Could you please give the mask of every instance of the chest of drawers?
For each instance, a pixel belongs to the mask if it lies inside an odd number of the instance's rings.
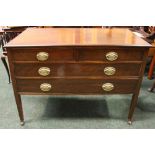
[[[21,95],[57,95],[61,94],[68,95],[91,95],[96,94],[100,95],[109,94],[133,94],[128,116],[128,122],[131,124],[133,113],[137,103],[139,91],[141,84],[145,66],[145,62],[148,50],[150,45],[140,38],[134,35],[128,29],[99,29],[95,28],[89,29],[79,28],[29,28],[5,46],[8,52],[8,56],[13,86],[17,107],[22,126],[24,123],[24,119],[21,99]]]

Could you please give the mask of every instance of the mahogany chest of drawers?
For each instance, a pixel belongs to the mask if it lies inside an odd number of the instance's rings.
[[[119,29],[113,28],[109,29],[93,28],[28,28],[5,46],[7,50],[13,87],[18,111],[22,126],[24,123],[24,119],[21,99],[21,95],[57,95],[61,94],[68,95],[77,95],[79,94],[88,95],[99,94],[97,95],[112,94],[133,94],[128,116],[128,122],[131,124],[133,113],[136,106],[145,66],[145,62],[148,50],[151,45],[135,35],[127,29]]]

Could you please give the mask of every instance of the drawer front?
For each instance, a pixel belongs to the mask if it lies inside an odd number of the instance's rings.
[[[114,63],[110,64],[104,63],[105,64],[93,63],[60,63],[42,64],[32,63],[22,64],[18,63],[20,64],[16,64],[14,68],[15,74],[16,76],[29,77],[57,77],[76,76],[100,76],[104,77],[113,76],[139,76],[141,65],[141,64],[134,63],[136,64],[122,63]],[[45,73],[45,76],[44,73],[44,69],[45,71],[46,73],[46,68],[49,70],[48,74]],[[42,74],[43,72],[43,76]]]
[[[119,79],[115,80],[101,79],[93,79],[95,80],[89,79],[69,79],[57,78],[59,79],[43,80],[19,80],[18,78],[17,83],[17,91],[21,93],[23,92],[28,93],[40,93],[44,94],[48,93],[55,94],[108,94],[119,93],[124,94],[133,93],[135,90],[138,80],[134,79]],[[40,89],[42,88],[40,88],[42,84],[46,84],[50,85],[51,89],[45,92]],[[113,89],[109,91],[103,89],[103,85],[109,83],[110,83],[113,85]],[[108,90],[111,87],[107,87]]]
[[[81,48],[80,50],[80,48],[77,50],[79,54],[79,60],[82,61],[109,61],[106,56],[108,55],[106,54],[113,53],[117,54],[117,59],[113,61],[119,62],[117,61],[141,61],[143,60],[144,50],[140,51],[142,50],[134,48],[132,49],[133,48],[128,48],[112,49],[114,48],[108,49],[95,49],[95,50],[92,48]]]
[[[37,58],[37,54],[41,53],[39,52],[44,52],[48,54],[48,58],[43,62],[59,61],[70,61],[74,60],[74,50],[71,48],[33,48],[35,49],[31,48],[24,48],[22,49],[15,49],[11,51],[13,61],[36,61],[40,62],[39,61]]]
[[[71,47],[50,47],[48,48],[22,48],[12,49],[11,51],[12,55],[12,59],[15,61],[38,61],[37,56],[38,53],[43,52],[48,53],[48,59],[44,62],[59,61],[102,61],[108,61],[106,55],[111,52],[117,53],[118,57],[116,60],[113,60],[117,62],[122,61],[142,61],[144,53],[144,49],[130,48],[104,48],[102,49],[95,47],[90,48],[90,47],[75,48]]]

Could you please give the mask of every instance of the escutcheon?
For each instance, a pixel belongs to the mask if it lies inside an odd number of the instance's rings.
[[[114,75],[116,71],[117,70],[113,67],[105,67],[104,69],[104,73],[109,76],[112,75]]]
[[[40,67],[38,71],[39,75],[44,76],[48,76],[50,73],[50,68],[46,67],[41,67],[41,69]]]
[[[45,92],[50,91],[52,87],[51,84],[45,83],[44,83],[40,85],[40,89]]]
[[[102,85],[102,89],[105,91],[112,91],[114,89],[114,85],[111,83],[106,83]]]
[[[108,52],[106,55],[106,59],[110,61],[112,61],[117,60],[118,56],[119,55],[115,52],[111,51],[112,52]]]
[[[49,55],[47,52],[39,52],[39,54],[38,52],[36,56],[39,61],[44,61],[48,59]]]

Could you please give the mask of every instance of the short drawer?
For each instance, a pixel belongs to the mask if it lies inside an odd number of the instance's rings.
[[[116,60],[112,60],[117,62],[120,61],[142,61],[143,59],[144,54],[144,50],[143,48],[141,52],[141,49],[133,48],[105,48],[101,49],[95,48],[97,49],[93,48],[78,48],[77,50],[79,54],[79,61],[110,61],[107,58],[107,54],[111,53],[115,53],[117,54],[117,58]]]
[[[61,47],[53,48],[43,48],[39,47],[41,48],[21,48],[13,49],[9,52],[11,52],[13,61],[36,61],[40,62],[39,61],[37,57],[37,54],[41,53],[39,52],[44,52],[48,54],[48,58],[43,62],[59,61],[70,61],[74,60],[74,52],[73,48],[64,48],[66,47],[59,48]]]
[[[114,76],[139,76],[140,72],[141,64],[137,63],[133,64],[127,63],[109,63],[111,64],[105,63],[60,63],[40,64],[34,63],[20,64],[20,63],[15,65],[14,70],[16,76],[27,77],[58,77],[77,76],[95,76],[109,77]],[[46,72],[46,68],[48,69]]]
[[[21,93],[24,92],[28,94],[29,93],[42,93],[62,94],[114,94],[112,93],[118,94],[116,93],[126,94],[135,92],[136,85],[138,81],[138,79],[110,79],[112,80],[104,79],[72,79],[58,78],[54,78],[56,79],[44,80],[39,80],[35,79],[31,80],[17,80],[17,91]],[[50,90],[46,91],[42,91],[40,86],[44,84],[48,86],[49,84],[50,86]],[[111,89],[108,85],[109,83],[112,84],[113,88],[112,90],[109,90],[109,88]],[[107,84],[107,88],[105,87],[108,90],[104,90],[103,85],[104,85]],[[49,87],[45,87],[44,89],[48,88]]]

